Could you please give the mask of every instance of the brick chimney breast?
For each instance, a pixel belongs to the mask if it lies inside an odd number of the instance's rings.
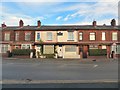
[[[96,26],[97,24],[97,22],[95,21],[93,21],[93,26]]]
[[[41,25],[41,21],[39,20],[37,22],[39,28]]]
[[[111,26],[116,26],[116,21],[117,20],[113,19],[111,21]]]
[[[5,28],[6,26],[4,22],[2,25],[1,23],[2,28]]]
[[[24,24],[22,20],[19,21],[19,26],[22,27],[23,27]]]

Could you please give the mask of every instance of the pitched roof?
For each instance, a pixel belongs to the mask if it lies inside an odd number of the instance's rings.
[[[42,25],[41,27],[33,26],[25,26],[21,27],[17,26],[8,26],[4,28],[1,29],[4,30],[87,30],[91,29],[95,30],[93,29],[100,30],[118,30],[119,29],[120,31],[120,26],[114,26],[116,27],[110,26],[102,26],[104,25],[100,26],[95,26],[95,27],[91,25],[68,25],[64,26],[66,25],[58,26],[48,26],[44,25],[46,26]]]

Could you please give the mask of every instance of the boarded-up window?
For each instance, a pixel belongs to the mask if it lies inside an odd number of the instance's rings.
[[[74,32],[68,32],[68,40],[74,40]]]
[[[74,45],[66,45],[65,48],[65,52],[76,52],[76,46]]]
[[[47,32],[47,40],[52,40],[52,32]]]
[[[44,49],[43,47],[44,52],[42,53],[47,54],[54,54],[54,45],[44,45]]]

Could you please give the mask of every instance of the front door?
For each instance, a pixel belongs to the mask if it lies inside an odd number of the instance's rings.
[[[58,52],[58,57],[61,58],[63,57],[63,49],[62,45],[59,45]]]

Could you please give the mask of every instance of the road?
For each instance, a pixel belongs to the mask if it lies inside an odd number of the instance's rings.
[[[2,61],[2,71],[3,87],[11,87],[10,84],[13,84],[19,87],[22,85],[27,84],[29,87],[29,84],[36,84],[37,87],[43,87],[46,85],[49,87],[58,87],[64,84],[63,87],[65,87],[65,83],[68,86],[67,84],[71,84],[75,87],[84,87],[86,85],[89,87],[96,87],[94,86],[100,87],[101,84],[101,87],[119,87],[117,86],[118,76],[118,61],[116,60],[109,61],[105,62],[101,61],[103,62],[81,62],[78,60],[61,60],[43,59],[37,60],[39,59],[7,59]],[[107,84],[102,84],[105,83]],[[81,86],[79,85],[82,84]],[[100,84],[97,84],[98,83]],[[95,84],[97,85],[94,85]]]

